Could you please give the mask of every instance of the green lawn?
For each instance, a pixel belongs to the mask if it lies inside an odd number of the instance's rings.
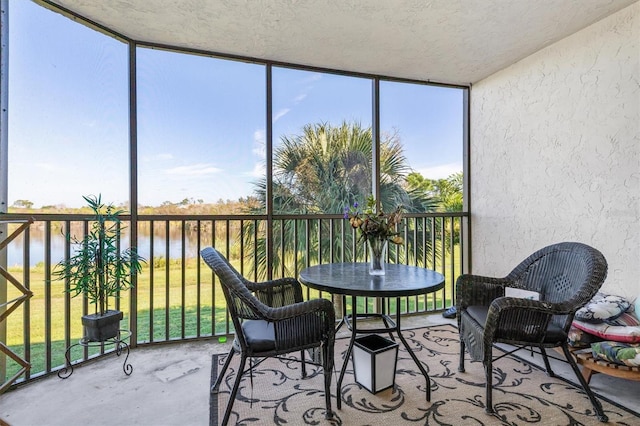
[[[211,270],[202,265],[199,280],[196,259],[188,259],[183,267],[179,261],[155,261],[153,271],[153,289],[151,289],[150,268],[146,267],[139,277],[136,290],[138,303],[137,342],[165,341],[200,336],[223,335],[234,332],[228,317],[223,294],[219,285],[213,286]],[[7,345],[20,356],[25,356],[23,319],[28,308],[29,326],[28,336],[32,375],[45,371],[47,352],[51,354],[51,367],[55,367],[64,364],[64,355],[67,345],[75,343],[82,337],[83,330],[80,321],[83,311],[83,301],[81,297],[69,299],[62,282],[53,280],[48,293],[45,284],[44,266],[40,265],[30,269],[30,287],[35,295],[7,318]],[[443,309],[452,303],[454,277],[450,277],[451,265],[446,265],[444,270],[438,263],[434,269],[444,273],[446,280],[445,289],[430,295],[404,298],[401,302],[401,312],[412,313]],[[120,298],[120,309],[124,311],[123,328],[128,328],[130,296],[128,292]],[[357,298],[358,312],[365,312],[365,303],[369,312],[376,310],[376,299]],[[7,357],[7,377],[11,377],[20,367]],[[71,353],[71,360],[82,359],[84,349],[76,346]],[[8,297],[9,301],[19,294],[10,284]],[[10,272],[17,277],[22,277],[22,268],[10,268]],[[68,302],[70,307],[69,324],[65,324],[65,307]],[[304,294],[310,298],[318,297],[319,293],[313,289]],[[99,348],[89,348],[89,356],[99,353]],[[389,303],[388,312],[395,313],[395,303]],[[66,327],[70,330],[68,344],[65,340]],[[456,276],[460,273],[460,265],[455,263]],[[45,341],[45,330],[49,331],[50,341]],[[454,259],[460,259],[457,246]],[[350,298],[347,298],[348,311],[350,311]],[[322,297],[331,298],[327,293]],[[46,294],[51,295],[48,302]],[[50,351],[45,350],[50,344]]]

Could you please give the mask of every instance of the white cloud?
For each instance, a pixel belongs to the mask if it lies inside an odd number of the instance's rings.
[[[314,87],[313,83],[323,78],[321,73],[313,73],[301,79],[299,83],[302,87],[301,93],[294,97],[291,102],[294,106],[297,105],[307,98],[308,94]],[[290,112],[292,108],[283,108],[273,114],[273,121],[275,122]]]
[[[314,72],[307,77],[302,80],[305,82],[311,83],[313,82],[322,79],[322,73],[316,72]]]
[[[285,115],[290,112],[290,110],[289,108],[285,108],[283,109],[282,109],[275,114],[273,116],[273,120],[274,122],[281,118]]]
[[[254,142],[256,142],[258,144],[264,144],[265,142],[265,131],[262,129],[257,129],[259,130],[255,130],[253,134]]]
[[[449,163],[435,166],[418,169],[416,171],[424,177],[428,179],[442,179],[446,178],[455,173],[462,172],[462,164],[458,163]]]
[[[180,166],[168,169],[165,170],[166,174],[172,175],[185,176],[198,176],[209,175],[213,174],[220,173],[222,170],[213,166],[209,164],[204,164],[196,164],[185,166]]]
[[[253,178],[262,178],[266,176],[266,168],[264,162],[257,162],[259,163],[255,163],[252,171],[247,174]]]
[[[253,155],[257,156],[257,157],[262,159],[266,158],[266,152],[265,145],[266,147],[265,135],[265,131],[261,129],[254,131],[253,138],[254,142],[252,150]]]

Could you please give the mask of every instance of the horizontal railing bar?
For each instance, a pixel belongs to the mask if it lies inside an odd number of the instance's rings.
[[[167,221],[198,220],[202,221],[211,220],[267,220],[268,216],[265,214],[234,214],[230,215],[220,214],[205,214],[163,215],[154,214],[150,215],[137,215],[138,221],[141,222],[152,220],[157,221]],[[37,221],[91,220],[93,216],[89,214],[28,213],[7,213],[2,216],[8,220],[27,220],[31,218]],[[275,220],[297,220],[338,219],[344,219],[344,214],[275,214],[271,216]],[[417,213],[408,213],[404,212],[402,216],[407,218],[430,217],[445,217],[449,218],[456,217],[469,217],[469,213],[465,212],[439,212]],[[131,215],[127,214],[120,214],[121,221],[127,221],[131,220]]]

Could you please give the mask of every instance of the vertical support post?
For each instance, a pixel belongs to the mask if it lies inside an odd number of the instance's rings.
[[[8,22],[8,0],[0,0],[0,213],[7,213],[8,205],[8,87],[8,44],[8,37],[9,33]],[[4,277],[0,276],[0,306],[4,306],[7,301],[7,281]],[[0,383],[4,382],[6,375],[6,356],[0,353]],[[6,342],[7,337],[6,322],[0,322],[0,342]],[[0,253],[0,265],[7,268],[7,251],[3,249]],[[0,224],[0,239],[6,238],[8,230],[7,224]],[[0,314],[7,308],[1,307]]]
[[[131,215],[130,224],[130,246],[136,254],[138,251],[138,191],[137,168],[138,161],[137,154],[137,101],[136,44],[133,42],[129,42],[129,123],[130,165],[129,163],[130,186],[130,211]],[[132,288],[130,290],[129,323],[131,332],[130,345],[134,349],[137,345],[137,322],[138,304],[137,299],[138,284],[137,273],[131,277]],[[153,268],[153,259],[149,259],[149,266]]]
[[[463,211],[469,215],[462,217],[461,238],[462,246],[464,250],[461,254],[461,273],[472,273],[472,261],[471,257],[472,249],[471,226],[471,203],[470,178],[471,174],[470,151],[470,93],[471,87],[464,89],[463,96]]]
[[[372,81],[372,106],[372,152],[373,156],[372,161],[372,193],[378,205],[375,207],[379,207],[380,199],[380,148],[380,79],[376,77]]]
[[[372,193],[376,201],[376,211],[380,211],[380,200],[381,196],[380,183],[380,79],[376,76],[372,81],[372,103],[373,107],[372,112],[372,152],[373,156],[372,161]],[[380,298],[376,298],[375,305],[375,312],[383,312],[384,299]]]
[[[265,68],[266,90],[266,184],[266,203],[267,225],[266,240],[267,238],[266,251],[267,279],[272,279],[273,275],[272,267],[273,263],[273,216],[274,212],[272,198],[273,200],[273,86],[273,69],[272,64],[268,63]]]

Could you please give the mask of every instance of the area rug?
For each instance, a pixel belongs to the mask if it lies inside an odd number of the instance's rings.
[[[331,389],[334,418],[326,420],[322,369],[312,365],[307,365],[307,378],[301,379],[300,363],[275,359],[267,359],[255,369],[252,377],[247,373],[241,383],[229,423],[245,425],[443,425],[596,425],[600,424],[586,395],[572,384],[558,378],[551,378],[543,371],[522,361],[518,357],[508,356],[494,363],[494,380],[493,399],[495,415],[485,414],[485,381],[481,362],[465,362],[466,372],[458,372],[459,341],[457,328],[448,324],[430,327],[403,331],[405,338],[427,370],[431,383],[431,402],[426,401],[425,380],[404,348],[400,345],[394,387],[373,394],[354,380],[352,365],[350,361],[343,382],[341,410],[336,410],[335,381],[341,367],[349,340],[345,338],[337,339],[335,347],[336,365]],[[239,356],[235,355],[217,394],[210,394],[210,425],[215,426],[221,423],[237,371]],[[640,414],[601,399],[609,424],[628,425],[640,424]],[[226,354],[213,356],[211,379],[212,385],[226,358]]]

